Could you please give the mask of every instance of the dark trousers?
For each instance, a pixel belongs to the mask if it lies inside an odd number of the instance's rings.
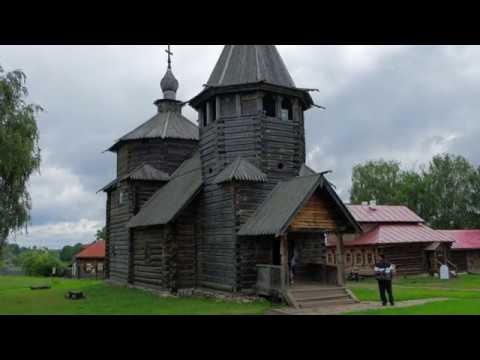
[[[388,294],[389,301],[393,306],[394,302],[392,290],[392,281],[390,280],[378,280],[379,290],[382,303],[386,306],[387,302],[386,291]]]

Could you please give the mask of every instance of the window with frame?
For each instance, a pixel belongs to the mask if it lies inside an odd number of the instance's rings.
[[[327,264],[332,265],[333,263],[333,256],[332,252],[328,252],[327,257]]]
[[[362,264],[363,266],[363,256],[361,251],[357,251],[356,253],[355,251],[355,265],[361,266]]]
[[[350,251],[347,251],[345,254],[345,261],[346,265],[351,265],[352,263],[352,255]]]
[[[375,262],[375,260],[373,252],[370,250],[369,249],[366,253],[366,264],[371,265],[373,265]]]
[[[265,115],[269,117],[276,117],[276,100],[274,96],[270,94],[268,94],[263,97],[263,110]]]
[[[120,206],[125,204],[127,201],[127,192],[123,190],[120,190],[119,193],[119,198],[118,202]]]
[[[287,98],[284,98],[281,103],[281,119],[285,121],[292,120],[293,120],[293,109],[291,101]]]

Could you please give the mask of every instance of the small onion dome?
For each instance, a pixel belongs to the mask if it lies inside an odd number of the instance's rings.
[[[172,69],[168,69],[165,75],[161,81],[161,88],[165,99],[169,99],[174,100],[176,99],[176,93],[180,84],[173,74],[171,70]]]

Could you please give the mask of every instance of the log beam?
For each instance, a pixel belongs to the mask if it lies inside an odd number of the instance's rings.
[[[288,245],[287,234],[284,234],[280,236],[280,244],[281,266],[281,276],[282,288],[283,290],[287,289],[289,276],[288,275]]]
[[[345,285],[345,278],[344,251],[343,234],[341,233],[337,233],[336,235],[337,241],[336,245],[337,263],[337,281],[338,285],[343,286]]]

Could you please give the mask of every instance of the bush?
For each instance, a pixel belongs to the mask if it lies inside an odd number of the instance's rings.
[[[56,276],[61,275],[64,271],[64,264],[53,254],[47,251],[30,251],[21,255],[21,260],[20,258],[21,265],[26,274],[30,276],[52,276],[52,270],[55,266],[56,270]]]

